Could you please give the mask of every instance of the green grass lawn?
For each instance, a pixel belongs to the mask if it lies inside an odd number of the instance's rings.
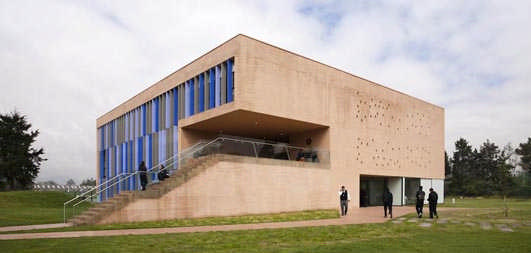
[[[259,230],[172,234],[127,236],[95,237],[0,241],[0,250],[7,252],[137,252],[141,251],[158,252],[359,252],[498,252],[531,252],[531,200],[509,200],[509,217],[505,217],[503,210],[503,199],[465,199],[449,207],[460,205],[467,208],[449,211],[440,211],[440,218],[459,222],[435,223],[429,228],[420,227],[417,223],[403,222],[399,224],[388,222],[381,224],[371,224]],[[283,219],[292,219],[293,214],[287,213],[280,216],[271,215],[213,218],[167,221],[162,226],[229,224],[247,222],[279,221]],[[495,225],[506,224],[515,232],[501,232]],[[486,221],[493,225],[491,230],[483,230],[479,224]],[[141,227],[160,226],[156,223],[144,223]],[[134,226],[125,224],[120,224],[113,228],[128,228],[119,226]],[[417,221],[413,214],[405,216]],[[432,222],[428,219],[420,219],[420,222]],[[316,215],[309,212],[309,216]],[[472,226],[466,223],[475,223]],[[321,215],[326,216],[326,211]]]
[[[13,191],[9,192],[0,192],[0,226],[7,226],[54,223],[59,223],[63,222],[63,203],[74,197],[74,195],[70,193],[60,192],[45,192],[23,191]],[[88,204],[84,204],[80,209],[87,208]]]
[[[462,224],[435,224],[429,228],[421,228],[415,223],[395,224],[388,222],[383,224],[370,224],[280,229],[196,233],[129,236],[74,238],[68,239],[46,239],[15,241],[0,241],[0,247],[10,252],[139,252],[143,251],[152,252],[450,252],[454,253],[463,252],[531,252],[531,227],[527,226],[515,228],[515,232],[509,233],[496,230],[483,230],[477,226],[473,227]]]
[[[450,207],[473,208],[503,208],[505,204],[502,198],[489,197],[485,198],[481,197],[477,198],[465,198],[461,199],[457,197],[446,197],[444,204],[437,205],[440,207]],[[506,203],[509,208],[522,209],[531,209],[531,201],[528,199],[510,199],[510,198],[506,200]],[[452,198],[455,198],[455,204],[452,204]]]

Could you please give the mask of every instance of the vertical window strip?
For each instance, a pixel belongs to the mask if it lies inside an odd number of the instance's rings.
[[[166,129],[170,127],[171,125],[171,100],[172,96],[171,95],[171,91],[165,93],[165,127]]]
[[[226,102],[227,87],[226,70],[227,70],[226,66],[226,62],[223,62],[220,67],[221,67],[220,76],[220,105],[225,104]]]
[[[178,155],[178,126],[174,126],[173,129],[173,155],[176,156]],[[174,169],[177,169],[178,167],[178,160],[177,160],[174,165]]]
[[[219,106],[221,102],[221,86],[220,82],[221,74],[221,69],[219,65],[218,64],[215,68],[215,107]]]
[[[121,166],[120,151],[120,146],[122,145],[117,145],[115,148],[115,168],[113,177],[119,175],[119,171]],[[117,193],[118,191],[117,186],[119,185],[115,185],[112,189],[113,194]],[[116,181],[112,180],[114,181],[110,183],[115,183]]]
[[[209,72],[208,70],[203,73],[204,77],[204,110],[208,110],[209,108]]]
[[[146,165],[148,169],[152,167],[153,166],[152,161],[152,157],[153,153],[152,152],[152,148],[153,134],[150,134],[146,137],[148,137],[148,140],[146,142],[146,147],[147,155],[146,159],[147,161]]]
[[[233,101],[234,89],[234,82],[233,77],[234,79],[233,68],[233,59],[231,59],[227,61],[227,103],[229,103]]]
[[[124,122],[124,142],[127,142],[129,139],[129,113],[127,113],[126,115],[125,113]]]
[[[211,109],[215,107],[215,68],[211,68],[209,71],[209,109]]]
[[[179,116],[178,115],[179,111],[178,107],[179,109],[178,89],[177,87],[173,89],[173,109],[174,107],[173,114],[173,125],[176,126],[178,125]]]
[[[158,118],[159,101],[158,97],[156,98],[155,98],[152,104],[152,129],[151,133],[157,132],[158,130],[158,122],[159,116]]]
[[[187,81],[186,80],[184,89],[185,103],[185,118],[189,117],[190,115],[190,102],[189,104],[190,98],[190,88],[189,81]]]
[[[110,124],[110,146],[112,147],[114,144],[114,134],[113,127],[114,129],[113,121],[111,121]]]
[[[186,114],[186,107],[187,109],[186,102],[186,83],[182,83],[180,87],[180,108],[179,106],[180,114],[180,118],[178,119],[182,119],[185,118]]]
[[[197,76],[193,78],[193,81],[194,85],[193,89],[194,97],[193,95],[194,103],[194,107],[193,105],[194,110],[193,112],[194,115],[198,113],[199,111],[199,105],[198,101],[199,95],[199,81]]]
[[[199,76],[199,80],[198,95],[198,102],[197,100],[198,106],[198,112],[203,112],[204,110],[204,75],[202,72]]]
[[[194,96],[194,79],[191,79],[190,82],[190,94],[189,98],[190,108],[190,112],[189,116],[195,115],[194,114]]]

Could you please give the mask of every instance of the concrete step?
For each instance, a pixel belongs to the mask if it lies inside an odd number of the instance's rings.
[[[129,203],[141,198],[159,198],[165,194],[187,182],[189,180],[220,161],[220,157],[213,155],[208,155],[187,160],[178,170],[174,171],[170,177],[156,184],[148,185],[146,191],[124,191],[103,202],[97,204],[80,215],[72,218],[72,222],[76,225],[87,224],[94,224],[99,220],[101,216],[105,215],[115,210],[119,210]]]

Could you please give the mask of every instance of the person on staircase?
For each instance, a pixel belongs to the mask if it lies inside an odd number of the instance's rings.
[[[147,174],[147,169],[144,161],[141,161],[140,165],[138,171],[139,169],[140,182],[142,191],[145,191],[147,183],[148,183]]]
[[[159,171],[158,176],[159,181],[162,181],[166,179],[167,178],[169,178],[169,174],[167,169],[165,169],[164,165],[161,164],[160,167]]]

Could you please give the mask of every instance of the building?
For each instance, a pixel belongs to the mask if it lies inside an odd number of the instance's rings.
[[[136,171],[140,162],[144,160],[149,168],[162,162],[176,170],[182,161],[175,157],[184,152],[199,154],[208,149],[203,146],[217,137],[223,137],[225,151],[216,161],[203,166],[201,172],[182,185],[169,189],[161,196],[134,200],[101,222],[109,222],[243,214],[338,208],[337,191],[344,184],[351,193],[351,206],[380,205],[384,186],[393,192],[395,205],[402,205],[411,201],[419,185],[437,190],[442,202],[444,190],[444,109],[440,107],[321,63],[243,35],[237,35],[133,97],[97,119],[98,183],[111,186],[98,197],[104,200],[122,192],[140,189],[137,176],[118,181]],[[155,175],[150,175],[152,181],[157,181]]]

